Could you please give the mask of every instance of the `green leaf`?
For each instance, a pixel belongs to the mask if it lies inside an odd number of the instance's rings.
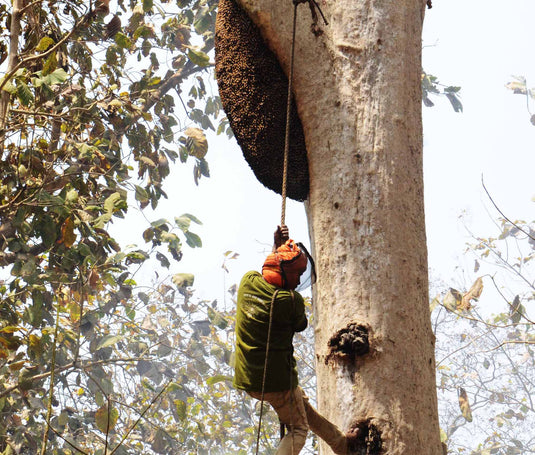
[[[138,185],[135,185],[135,199],[142,203],[148,203],[149,199],[148,194],[145,189]]]
[[[193,233],[189,231],[188,231],[184,233],[184,234],[186,238],[186,244],[192,248],[198,247],[202,247],[202,241],[200,237],[196,234]]]
[[[149,12],[152,10],[153,6],[153,0],[143,0],[143,11],[145,12]]]
[[[117,45],[121,48],[125,49],[129,49],[132,45],[132,41],[124,34],[120,32],[117,32],[114,37],[114,39]]]
[[[112,214],[110,213],[105,213],[94,220],[93,226],[96,228],[102,228],[111,220]]]
[[[63,409],[58,417],[58,424],[60,427],[64,427],[67,425],[68,421],[68,414],[66,410],[64,409]]]
[[[55,44],[55,42],[51,37],[47,36],[44,36],[40,41],[35,49],[38,52],[42,52],[46,51],[49,47]]]
[[[455,112],[463,112],[463,106],[456,93],[450,92],[446,92],[445,94],[448,99],[450,102]]]
[[[118,420],[119,414],[118,410],[115,408],[111,408],[108,413],[108,406],[104,405],[97,410],[95,414],[95,422],[98,429],[104,433],[106,433],[114,428]]]
[[[199,159],[199,168],[202,175],[206,177],[210,177],[209,167],[208,163],[205,159],[201,159],[200,161]]]
[[[42,75],[47,75],[51,73],[55,70],[57,69],[58,62],[56,52],[52,52],[48,57],[43,65],[42,71]]]
[[[130,252],[126,255],[127,259],[127,263],[140,264],[142,263],[149,258],[149,256],[145,251],[141,250],[136,250],[131,252]]]
[[[185,217],[189,219],[195,223],[199,225],[201,225],[203,224],[198,218],[191,214],[187,213],[183,214],[182,213],[181,217]]]
[[[17,96],[20,101],[24,106],[28,106],[34,99],[34,97],[30,89],[25,83],[21,81],[17,81]]]
[[[173,401],[175,405],[176,414],[179,419],[179,420],[183,421],[186,419],[187,415],[187,404],[183,401],[178,399]]]
[[[166,256],[163,254],[159,252],[157,252],[156,255],[156,259],[160,262],[161,266],[166,268],[169,269],[170,265],[170,263]]]
[[[173,274],[172,280],[175,285],[179,288],[182,288],[192,286],[194,282],[194,276],[193,274],[185,273],[179,273],[174,275]]]
[[[9,80],[8,80],[3,87],[3,91],[5,91],[11,94],[12,95],[16,94],[17,90],[16,86]],[[1,77],[0,82],[1,82],[5,79]]]
[[[193,24],[196,32],[200,35],[209,30],[212,26],[212,19],[210,15],[210,10],[207,8],[202,8],[199,12]]]
[[[162,218],[152,222],[151,221],[151,226],[156,227],[160,227],[164,225],[168,224],[168,220]]]
[[[179,217],[175,217],[175,221],[176,225],[180,228],[182,232],[187,232],[189,229],[191,222],[191,218],[185,215],[183,215]]]
[[[125,203],[125,202],[122,198],[121,194],[118,192],[116,192],[112,194],[105,200],[104,205],[104,209],[106,213],[113,213],[116,209],[124,207]]]
[[[206,381],[207,385],[211,386],[217,383],[225,381],[232,382],[232,378],[231,376],[218,374],[218,375],[213,376],[208,378],[207,379]]]
[[[215,310],[209,307],[207,310],[208,317],[209,319],[214,325],[223,330],[228,326],[228,322],[222,314]]]
[[[516,295],[513,301],[510,305],[509,314],[510,319],[514,324],[518,324],[522,318],[523,313],[524,315],[525,309],[521,303],[519,295]]]
[[[97,351],[101,349],[115,345],[115,344],[123,339],[123,337],[118,335],[107,335],[102,338],[101,338],[97,344],[96,351]]]
[[[41,78],[43,82],[44,83],[48,85],[55,85],[60,84],[64,82],[68,79],[68,75],[63,68],[57,68],[51,73]]]
[[[209,56],[205,53],[199,50],[198,50],[191,48],[188,51],[187,56],[190,61],[196,65],[202,67],[208,66],[210,61]]]

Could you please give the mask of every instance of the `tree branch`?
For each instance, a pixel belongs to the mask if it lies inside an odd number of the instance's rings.
[[[494,201],[487,189],[484,183],[483,177],[483,175],[481,179],[483,188],[484,189],[489,199],[493,205],[503,218],[512,225],[518,229],[528,237],[535,241],[535,237],[533,236],[528,232],[527,232],[523,229],[516,223],[510,220],[500,209]]]
[[[0,129],[4,129],[10,100],[10,94],[2,89],[18,68],[17,63],[18,49],[21,30],[21,21],[23,0],[13,0],[13,8],[11,16],[10,33],[9,59],[6,74],[0,84],[0,91],[1,95],[0,106]],[[3,152],[3,143],[1,146]]]

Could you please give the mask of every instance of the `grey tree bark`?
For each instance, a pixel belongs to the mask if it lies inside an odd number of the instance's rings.
[[[426,0],[381,1],[377,0],[339,1],[319,4],[330,24],[322,27],[323,34],[316,36],[310,31],[311,17],[307,6],[299,6],[294,84],[294,91],[308,150],[310,185],[307,213],[318,273],[314,299],[319,411],[345,430],[358,426],[366,430],[372,426],[379,430],[384,454],[441,455],[435,381],[434,338],[431,329],[428,300],[427,257],[423,201],[421,98],[421,33]],[[290,0],[239,0],[287,71],[289,63],[293,4]],[[328,345],[352,323],[369,331],[369,354],[336,352],[337,346]],[[325,445],[321,453],[331,453]]]

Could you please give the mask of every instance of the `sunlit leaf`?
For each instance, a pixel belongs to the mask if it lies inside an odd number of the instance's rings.
[[[225,375],[216,375],[210,377],[206,379],[206,383],[211,386],[217,383],[221,382],[226,381],[231,383],[233,378],[231,376]]]
[[[47,36],[46,36],[42,38],[41,39],[35,49],[38,52],[42,52],[47,50],[50,46],[54,45],[54,41],[51,37]]]
[[[219,312],[211,308],[207,308],[207,313],[211,323],[219,328],[223,330],[228,326],[228,322],[223,315]]]
[[[469,291],[462,296],[462,301],[461,301],[459,309],[465,310],[469,310],[472,305],[472,300],[478,300],[481,295],[483,288],[483,284],[482,277],[478,277],[471,287]]]
[[[205,53],[201,51],[196,49],[190,48],[188,51],[187,56],[190,61],[196,65],[201,66],[199,67],[204,67],[208,65],[210,61],[209,56]]]
[[[505,85],[506,88],[513,91],[516,94],[525,94],[527,93],[526,80],[524,79],[522,80],[518,80],[510,82]]]
[[[115,345],[115,344],[123,339],[123,337],[118,335],[107,335],[103,337],[102,337],[97,344],[96,350],[100,350],[100,349]]]
[[[200,159],[204,158],[208,150],[208,143],[205,135],[202,129],[191,127],[184,132],[187,138],[186,143],[189,154],[195,157]]]
[[[51,73],[57,69],[58,63],[56,52],[52,52],[45,61],[43,65],[42,71],[42,75],[47,75]]]
[[[430,306],[430,312],[433,312],[436,307],[440,304],[439,296],[437,296],[431,301]]]
[[[175,407],[177,418],[181,421],[185,420],[187,416],[187,405],[184,401],[180,400],[174,400]]]
[[[74,243],[76,241],[77,235],[74,231],[74,222],[72,217],[68,217],[63,223],[61,227],[61,237],[60,241],[69,249]]]
[[[126,204],[124,200],[119,192],[116,192],[112,194],[107,198],[106,199],[104,203],[104,208],[105,212],[109,213],[113,213],[116,210],[120,208],[127,208]]]
[[[115,41],[118,46],[125,49],[129,49],[132,45],[132,41],[124,34],[120,32],[117,32],[114,36]]]
[[[194,276],[193,274],[185,273],[180,273],[173,275],[172,280],[175,285],[180,288],[192,286],[194,282]]]

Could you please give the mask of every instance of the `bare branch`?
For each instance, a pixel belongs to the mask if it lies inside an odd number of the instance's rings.
[[[483,175],[481,179],[483,188],[484,189],[489,199],[493,205],[503,218],[512,225],[518,229],[528,237],[535,241],[535,237],[533,236],[528,232],[527,232],[521,227],[516,223],[512,221],[502,212],[493,199],[487,189],[484,183],[483,177]]]

